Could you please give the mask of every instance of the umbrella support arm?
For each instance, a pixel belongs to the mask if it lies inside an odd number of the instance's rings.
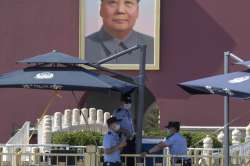
[[[126,54],[135,50],[139,49],[141,50],[140,59],[139,70],[138,87],[138,92],[139,96],[138,97],[139,101],[138,106],[138,110],[136,113],[136,153],[141,153],[142,147],[142,136],[143,120],[144,106],[145,82],[145,77],[146,59],[146,52],[147,46],[145,45],[136,45],[128,49],[113,55],[100,61],[95,64],[91,64],[94,66],[99,66],[105,63],[122,56]],[[101,68],[106,70],[107,71],[111,71],[108,69],[103,67]],[[123,77],[129,77],[127,76],[123,75],[125,76]]]
[[[245,61],[234,54],[230,52],[225,52],[225,56],[228,56],[234,60],[234,61],[238,62],[242,62]]]
[[[146,45],[144,45],[136,45],[132,47],[122,51],[116,54],[110,56],[101,60],[96,63],[88,64],[88,66],[101,70],[105,72],[106,72],[117,75],[122,77],[131,79],[135,80],[135,78],[131,76],[118,72],[115,72],[105,67],[101,66],[101,65],[114,59],[116,59],[133,51],[136,50],[141,49],[142,51],[145,46]],[[137,79],[136,82],[138,82]]]
[[[117,58],[122,56],[135,50],[139,49],[143,47],[143,45],[136,45],[132,47],[122,51],[116,54],[112,55],[97,62],[96,65],[100,65],[110,61],[114,59],[118,59]]]

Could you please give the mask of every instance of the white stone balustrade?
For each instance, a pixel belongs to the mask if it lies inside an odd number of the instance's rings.
[[[74,108],[76,109],[66,109],[63,114],[60,112],[56,112],[52,117],[49,115],[44,116],[44,117],[41,122],[41,127],[38,127],[38,133],[42,133],[39,136],[38,140],[42,140],[38,143],[45,144],[50,144],[51,142],[52,132],[69,131],[94,131],[99,132],[103,134],[107,132],[108,128],[106,122],[109,117],[110,119],[110,113],[108,112],[104,112],[103,110],[99,109],[98,110],[94,108],[86,109],[88,108],[82,108],[81,110]]]
[[[72,126],[78,126],[80,123],[80,110],[78,109],[73,109],[72,114]]]
[[[54,118],[52,131],[55,132],[63,130],[62,129],[62,113],[60,112],[55,112],[54,114]]]

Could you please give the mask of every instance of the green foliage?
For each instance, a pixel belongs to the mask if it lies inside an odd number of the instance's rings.
[[[102,145],[102,139],[103,139],[101,134],[93,132],[84,132],[79,131],[75,132],[62,132],[54,133],[52,136],[52,143],[55,144],[61,144],[78,145],[83,145],[81,146],[90,145],[94,145],[97,143],[98,146]]]
[[[98,146],[102,145],[102,141],[103,137],[100,133],[90,132],[61,132],[57,133],[52,134],[52,143],[55,144],[60,144],[79,145],[83,145],[81,146],[90,145],[94,145],[97,143]],[[215,134],[202,132],[187,132],[185,131],[180,133],[187,139],[188,147],[199,148],[203,146],[203,140],[208,134],[213,140],[213,147],[216,148],[221,148],[222,144],[218,141]],[[149,137],[159,137],[163,138],[164,137],[168,137],[167,131],[156,129],[154,130],[146,130],[144,136]]]
[[[187,132],[185,131],[180,133],[186,138],[188,145],[188,147],[199,148],[201,148],[203,145],[203,139],[208,135],[212,138],[213,142],[213,148],[221,148],[222,146],[222,145],[217,139],[216,135],[211,133],[199,132]],[[145,136],[150,137],[168,137],[168,134],[163,130],[153,130],[151,131],[145,131]]]

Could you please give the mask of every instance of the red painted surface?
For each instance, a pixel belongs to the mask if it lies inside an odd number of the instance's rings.
[[[190,80],[223,72],[223,51],[230,50],[246,59],[250,59],[249,36],[250,23],[247,19],[250,13],[249,9],[250,1],[206,0],[201,1],[195,0],[161,0],[161,70],[147,73],[147,83],[157,98],[161,111],[161,126],[165,125],[168,120],[179,120],[185,125],[223,125],[223,98],[215,96],[189,96],[175,85],[179,82]],[[2,73],[20,68],[15,62],[21,59],[56,49],[69,54],[77,56],[79,51],[78,44],[79,7],[78,0],[39,0],[41,1],[27,0],[23,1],[17,0],[0,0],[0,73]],[[13,127],[21,125],[24,121],[29,120],[34,121],[38,118],[53,92],[37,90],[11,89],[0,89],[0,109],[1,113],[0,122],[0,142],[6,141],[9,137]],[[233,124],[238,125],[246,125],[250,120],[250,101],[238,101],[232,100],[231,114],[231,119],[241,117]],[[70,92],[63,92],[63,99],[58,99],[50,109],[50,113],[57,111],[62,111],[66,108],[70,108],[76,105],[74,100]]]

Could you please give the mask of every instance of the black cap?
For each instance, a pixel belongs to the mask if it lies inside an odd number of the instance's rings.
[[[121,101],[125,102],[126,103],[131,103],[132,101],[131,95],[127,94],[125,94],[121,96]]]
[[[170,121],[167,126],[164,127],[167,128],[175,128],[176,130],[180,130],[180,122],[174,121]]]
[[[117,122],[122,121],[116,118],[117,117],[112,117],[108,119],[107,122],[108,126],[109,126],[114,123]]]

